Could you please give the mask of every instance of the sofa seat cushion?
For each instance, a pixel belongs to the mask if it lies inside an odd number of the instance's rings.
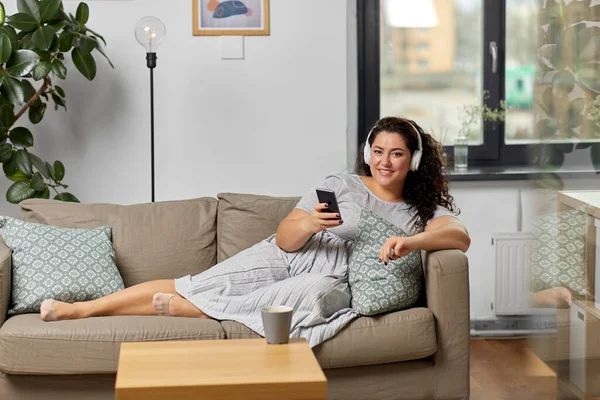
[[[334,337],[313,348],[315,354],[322,368],[327,369],[391,363],[425,358],[435,353],[437,349],[434,315],[428,308],[417,307],[411,309],[370,317],[361,317],[351,322]]]
[[[249,328],[247,326],[236,321],[231,321],[225,320],[220,322],[221,323],[227,339],[252,339],[261,338],[262,336],[258,334]]]
[[[121,342],[157,341],[172,340],[200,340],[223,339],[225,335],[220,323],[213,320],[204,319],[148,316],[133,316],[103,317],[53,322],[43,322],[37,314],[22,314],[8,319],[0,329],[0,371],[10,374],[52,374],[59,375],[116,373]]]
[[[314,353],[323,369],[328,369],[398,362],[425,358],[436,352],[437,346],[434,317],[431,311],[426,308],[414,308],[406,310],[372,317],[361,317],[351,322],[333,338],[313,348]],[[222,326],[227,339],[251,339],[262,337],[243,324],[233,321],[222,321]]]

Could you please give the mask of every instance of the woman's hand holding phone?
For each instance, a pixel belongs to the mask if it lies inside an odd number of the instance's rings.
[[[327,203],[318,203],[312,212],[309,216],[309,220],[311,225],[311,232],[316,233],[323,231],[325,229],[332,228],[338,226],[344,222],[340,218],[340,214],[333,212],[327,212],[328,208]]]

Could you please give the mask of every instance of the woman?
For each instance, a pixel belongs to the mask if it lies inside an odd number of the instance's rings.
[[[413,121],[388,116],[378,121],[369,134],[362,158],[358,164],[359,175],[337,174],[328,177],[319,187],[330,189],[336,193],[341,216],[324,211],[328,205],[318,203],[314,187],[303,197],[295,208],[279,225],[276,234],[195,276],[143,283],[93,301],[70,304],[46,299],[41,306],[41,317],[46,321],[113,315],[164,315],[235,320],[263,335],[260,308],[273,304],[293,306],[292,336],[304,336],[313,346],[331,337],[358,314],[350,308],[350,291],[348,285],[348,254],[356,236],[361,210],[367,208],[404,230],[409,237],[390,237],[380,249],[380,260],[384,263],[407,254],[413,250],[468,249],[470,241],[466,228],[454,217],[453,197],[448,194],[448,184],[443,168],[439,144]]]

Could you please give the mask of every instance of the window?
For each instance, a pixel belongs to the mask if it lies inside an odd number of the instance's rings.
[[[577,148],[590,148],[591,161],[600,169],[600,96],[600,68],[599,23],[595,14],[598,7],[587,1],[571,1],[564,11],[558,2],[541,2],[548,5],[542,9],[538,0],[421,0],[414,2],[403,0],[358,0],[359,142],[363,143],[372,124],[383,115],[400,115],[412,118],[446,145],[451,147],[462,126],[461,107],[484,104],[497,109],[503,100],[508,107],[505,122],[478,121],[469,134],[469,166],[511,166],[530,165],[557,166],[562,163],[565,153]]]

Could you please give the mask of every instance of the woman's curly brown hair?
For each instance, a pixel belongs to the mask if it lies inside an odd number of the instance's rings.
[[[452,212],[459,214],[460,210],[455,207],[454,199],[449,193],[447,176],[444,169],[442,154],[442,145],[422,129],[418,124],[411,120],[395,117],[386,117],[379,120],[372,129],[368,144],[372,147],[375,137],[381,132],[396,133],[401,135],[406,143],[412,155],[418,149],[418,140],[411,124],[418,130],[422,140],[422,157],[417,171],[408,171],[402,195],[405,203],[417,212],[418,217],[416,223],[417,228],[424,228],[428,221],[433,217],[438,205],[446,208]],[[370,168],[364,161],[363,150],[361,146],[357,162],[357,174],[365,176],[372,176]]]

